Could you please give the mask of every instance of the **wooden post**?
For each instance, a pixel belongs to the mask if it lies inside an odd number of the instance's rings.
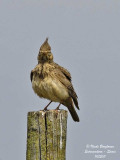
[[[29,112],[28,113],[27,135],[27,147],[26,160],[65,160],[66,154],[66,140],[67,122],[67,111],[63,110],[46,110],[48,111]]]

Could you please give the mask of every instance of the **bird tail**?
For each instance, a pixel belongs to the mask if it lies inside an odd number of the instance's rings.
[[[74,121],[80,122],[78,121],[80,121],[77,113],[75,110],[74,106],[72,105],[71,105],[67,107]]]

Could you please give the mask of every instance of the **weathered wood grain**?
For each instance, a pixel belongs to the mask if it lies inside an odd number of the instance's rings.
[[[48,111],[29,112],[28,115],[27,134],[27,145],[26,160],[65,160],[66,154],[66,141],[67,123],[67,111],[63,110],[46,110]]]

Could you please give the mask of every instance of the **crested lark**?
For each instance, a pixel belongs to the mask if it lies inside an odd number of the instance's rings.
[[[75,110],[74,105],[79,109],[77,98],[75,91],[71,82],[71,76],[69,72],[64,68],[57,64],[53,61],[53,55],[51,52],[51,48],[49,44],[48,43],[48,38],[47,38],[40,48],[39,53],[37,59],[38,59],[38,63],[36,67],[35,67],[31,72],[30,78],[31,76],[32,87],[34,91],[39,97],[48,99],[51,102],[43,109],[47,109],[47,108],[52,101],[60,103],[57,109],[59,109],[60,104],[62,104],[67,107],[74,121],[78,121],[79,123],[79,118]]]

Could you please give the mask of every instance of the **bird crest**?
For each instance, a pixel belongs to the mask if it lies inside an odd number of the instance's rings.
[[[41,45],[40,50],[39,52],[42,53],[42,52],[46,52],[47,54],[47,52],[51,52],[51,48],[48,42],[48,38],[46,38],[45,42]]]

